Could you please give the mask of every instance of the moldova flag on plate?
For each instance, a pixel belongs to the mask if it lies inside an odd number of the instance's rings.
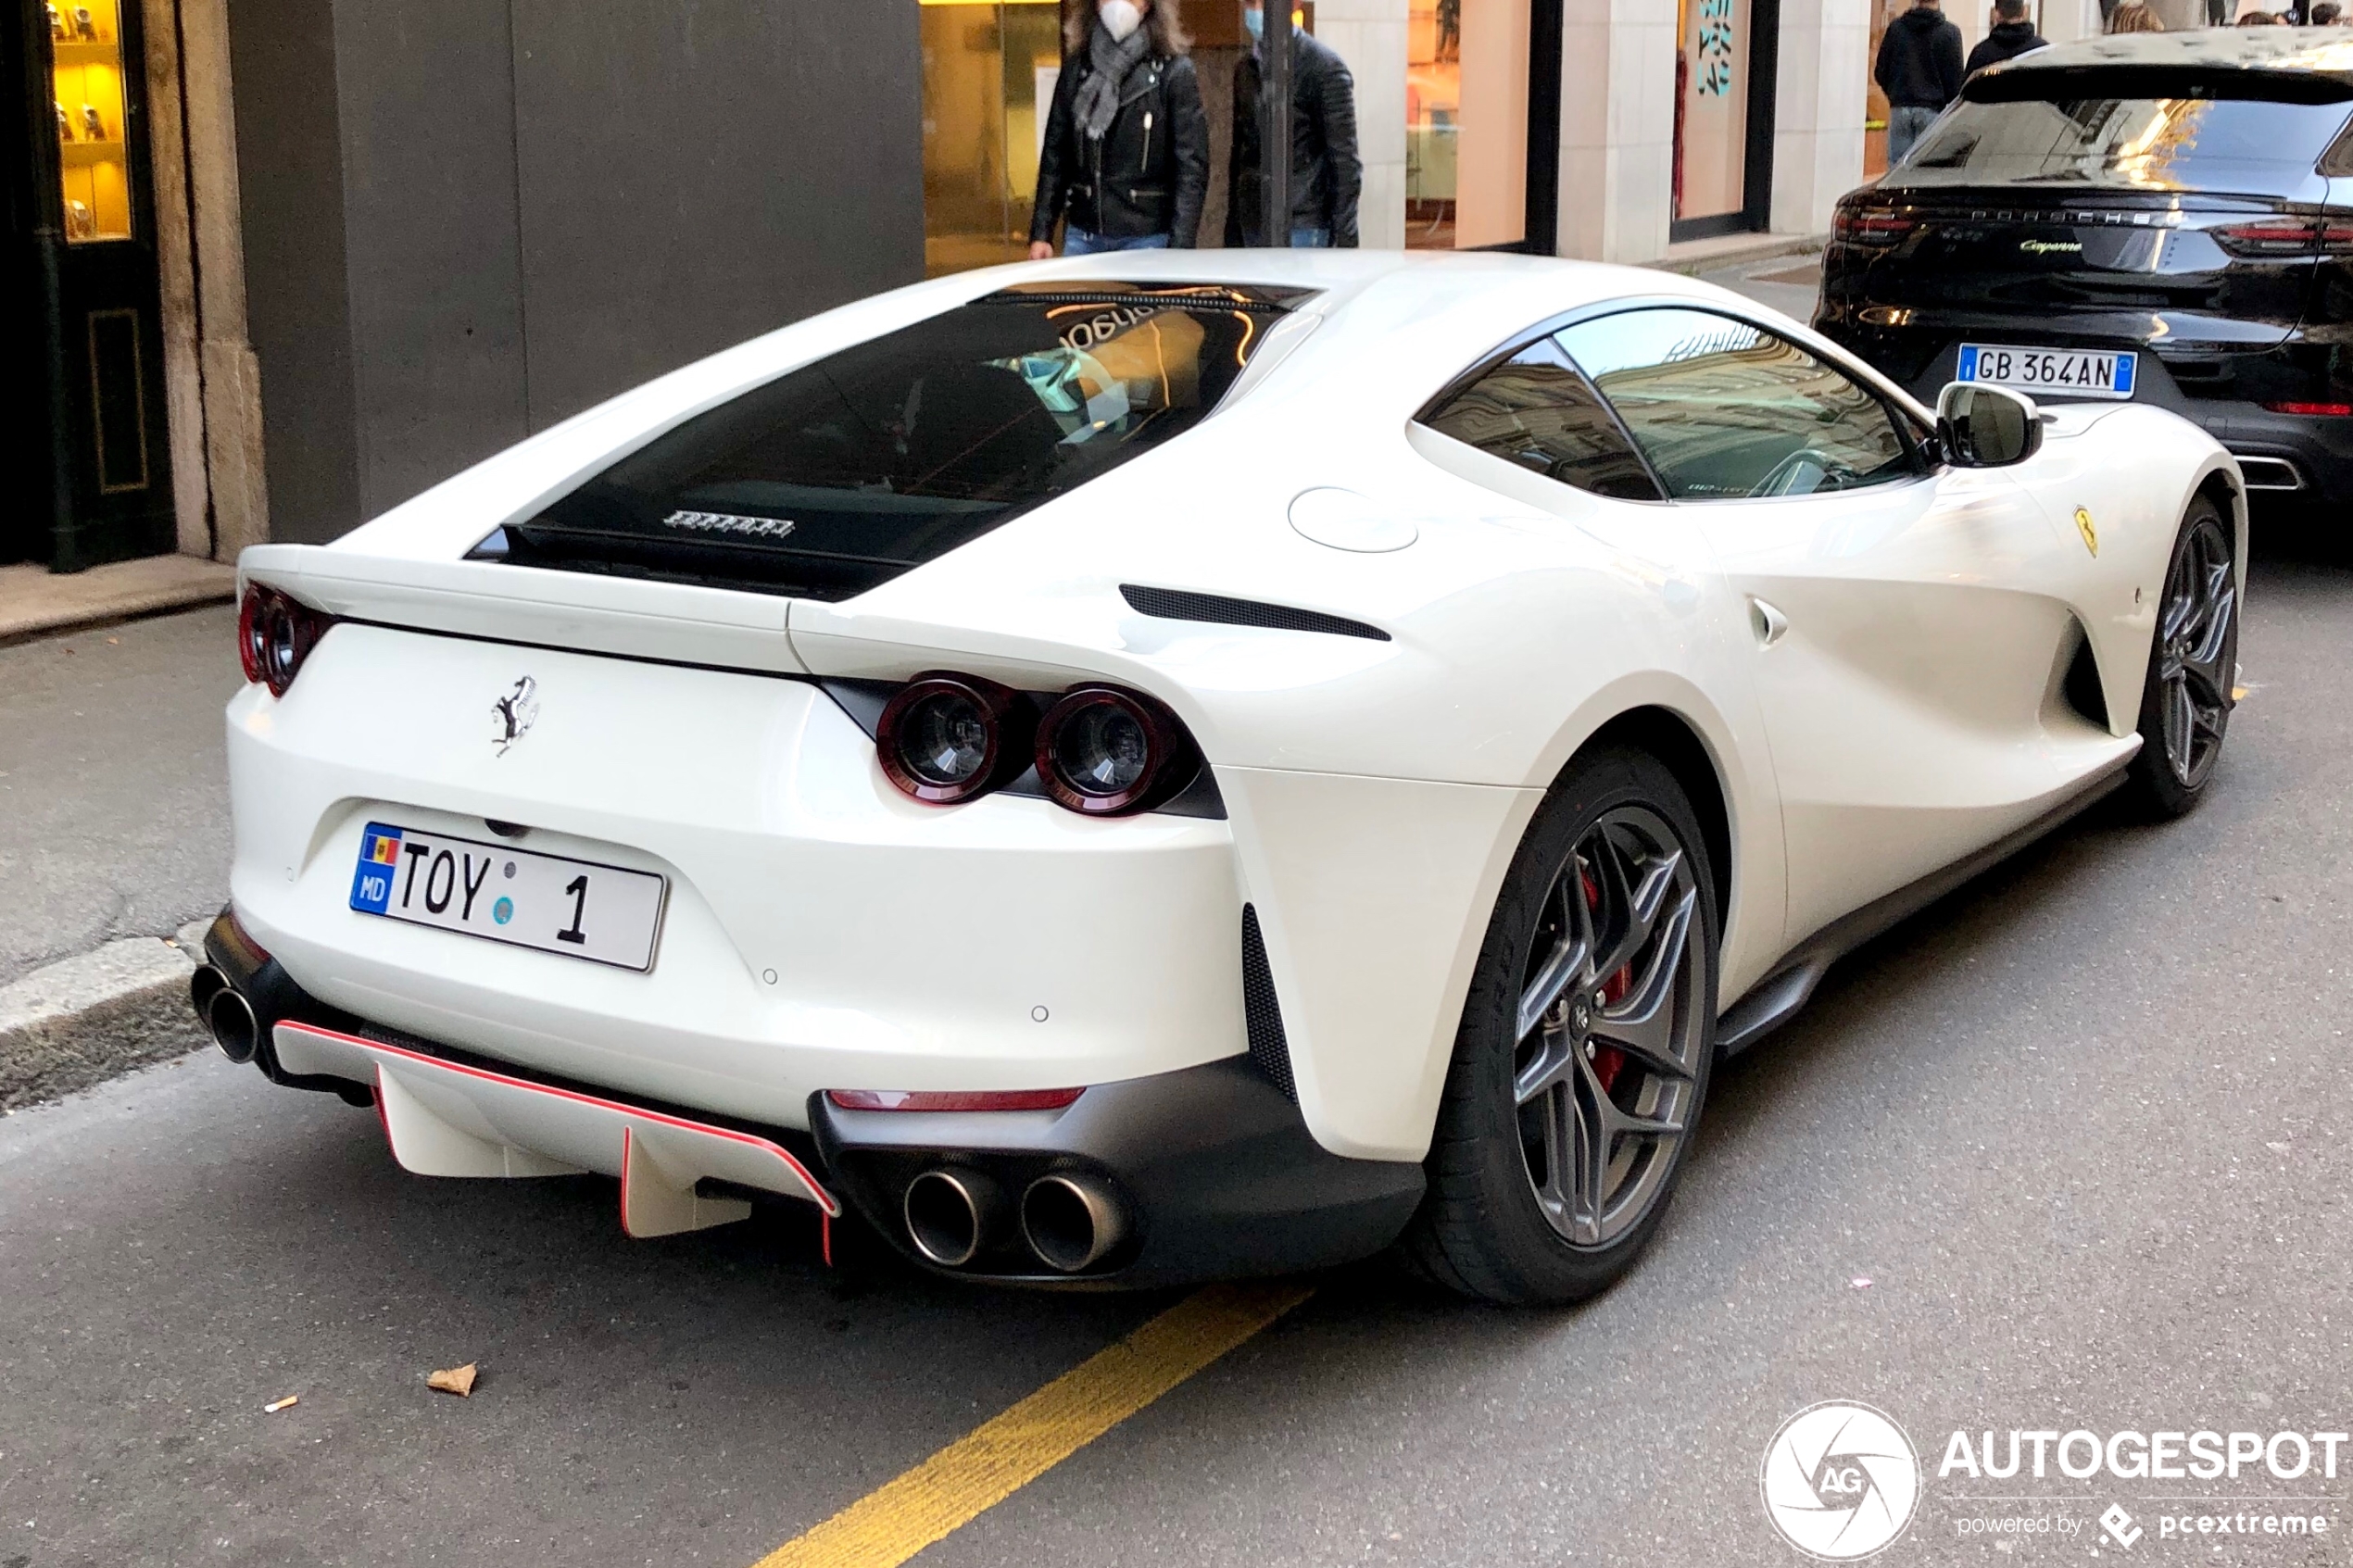
[[[400,859],[402,836],[401,830],[370,822],[364,831],[349,903],[352,909],[381,914],[385,912],[394,878],[394,871]]]

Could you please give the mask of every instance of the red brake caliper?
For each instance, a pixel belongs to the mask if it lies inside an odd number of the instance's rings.
[[[1592,1061],[1595,1075],[1604,1092],[1612,1090],[1625,1062],[1625,1054],[1617,1047],[1596,1041]],[[1633,983],[1631,961],[1604,980],[1602,989],[1604,1006],[1615,1006],[1624,997]],[[1590,911],[1599,914],[1600,889],[1590,872],[1579,867],[1579,873],[1582,891]]]

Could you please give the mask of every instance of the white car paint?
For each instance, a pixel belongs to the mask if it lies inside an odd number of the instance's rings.
[[[1643,706],[1680,716],[1714,761],[1730,827],[1720,998],[1728,1007],[1817,927],[2030,822],[2127,758],[2157,598],[2178,518],[2199,484],[2236,468],[2203,431],[2148,407],[2052,409],[2044,451],[2026,464],[1819,497],[1666,505],[1602,500],[1412,424],[1429,396],[1491,351],[1561,312],[1622,298],[1698,303],[1761,324],[1851,368],[1810,330],[1701,282],[1632,270],[1502,256],[1199,252],[1047,262],[937,280],[826,313],[673,373],[531,439],[326,546],[249,549],[241,573],[344,618],[283,699],[251,686],[229,709],[238,917],[307,990],[374,1022],[615,1090],[798,1128],[812,1090],[1053,1087],[1166,1072],[1243,1050],[1238,924],[1244,901],[1259,911],[1309,1130],[1338,1154],[1409,1160],[1425,1153],[1465,993],[1503,874],[1544,789],[1602,724]],[[799,365],[1019,281],[1062,277],[1305,284],[1324,291],[1283,324],[1220,408],[1193,431],[925,566],[837,604],[465,561],[468,548],[686,419]],[[1105,679],[1153,694],[1180,715],[1213,766],[1229,817],[1082,820],[1041,799],[992,795],[949,809],[914,805],[889,787],[862,731],[802,674],[898,679],[941,667],[1034,689]],[[371,818],[479,837],[484,817],[533,824],[530,848],[661,872],[673,887],[655,969],[641,976],[352,913],[345,902],[360,826]],[[1230,595],[1373,621],[1389,642],[1150,619],[1119,597],[1121,582]],[[2116,725],[2103,732],[2056,697],[2078,625],[2099,658]],[[503,758],[486,743],[487,704],[524,673],[540,683],[540,725]],[[2096,556],[2072,521],[2079,505],[2096,519]]]

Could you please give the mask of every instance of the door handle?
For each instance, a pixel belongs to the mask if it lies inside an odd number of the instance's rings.
[[[1761,647],[1769,648],[1777,643],[1789,628],[1789,621],[1776,607],[1759,598],[1750,596],[1752,628]]]

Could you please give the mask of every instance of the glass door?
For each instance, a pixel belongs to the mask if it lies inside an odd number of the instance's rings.
[[[1408,249],[1504,248],[1552,251],[1557,158],[1562,0],[1407,0],[1405,245]]]
[[[1043,131],[1061,66],[1059,6],[1051,0],[920,0],[920,29],[926,276],[1020,259],[1026,256]]]
[[[1678,0],[1679,31],[1669,237],[1676,242],[1765,227],[1768,199],[1774,28],[1778,14],[1772,0]]]

